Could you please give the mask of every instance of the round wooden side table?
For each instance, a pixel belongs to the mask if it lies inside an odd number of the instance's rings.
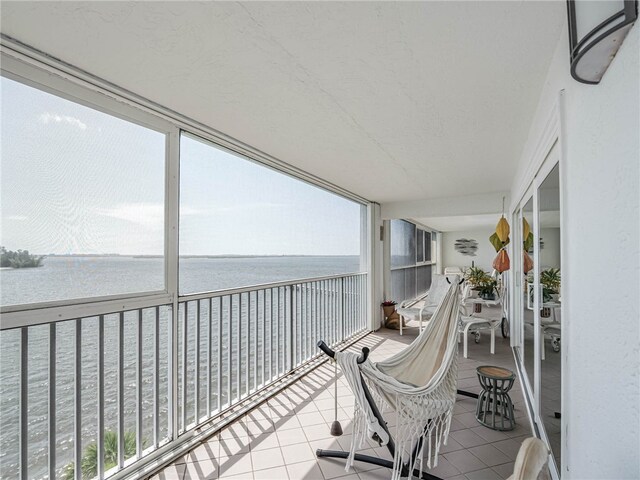
[[[478,422],[487,427],[496,430],[504,431],[513,430],[515,427],[514,409],[512,401],[508,393],[514,385],[516,376],[515,373],[505,368],[493,366],[482,366],[477,368],[477,374],[482,390],[478,399],[476,411],[476,418]]]

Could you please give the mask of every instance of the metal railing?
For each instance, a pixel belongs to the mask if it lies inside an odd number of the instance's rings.
[[[321,339],[333,346],[366,329],[367,293],[367,273],[325,277],[185,296],[178,299],[176,316],[172,304],[155,305],[114,313],[2,330],[0,334],[2,401],[0,408],[0,478],[105,478],[145,463],[154,452],[168,451],[196,428],[263,390],[318,355],[315,345]],[[84,461],[90,449],[95,451],[96,462]]]

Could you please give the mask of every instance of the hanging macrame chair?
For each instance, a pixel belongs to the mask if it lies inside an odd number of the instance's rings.
[[[457,372],[457,325],[459,317],[460,289],[458,282],[452,280],[451,285],[424,331],[403,351],[386,360],[376,363],[366,360],[362,363],[358,363],[358,355],[350,352],[336,352],[335,357],[356,397],[352,442],[345,470],[350,469],[354,461],[356,450],[361,449],[367,437],[377,440],[384,446],[389,440],[388,430],[380,424],[365,394],[364,379],[372,393],[373,399],[379,408],[385,407],[396,412],[397,420],[392,480],[398,480],[403,472],[411,476],[414,471],[423,471],[423,461],[426,455],[427,468],[436,466],[439,449],[447,441],[453,409],[456,398]]]

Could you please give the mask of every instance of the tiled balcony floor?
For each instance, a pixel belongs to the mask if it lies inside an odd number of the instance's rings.
[[[152,480],[173,479],[186,480],[228,478],[245,479],[302,480],[326,480],[336,478],[347,480],[369,479],[373,480],[390,478],[390,470],[358,462],[351,472],[344,471],[344,461],[336,459],[316,459],[315,450],[319,448],[347,450],[350,444],[351,420],[354,398],[341,375],[338,380],[338,416],[345,432],[341,438],[330,437],[329,427],[334,415],[334,381],[333,364],[326,363],[199,446],[155,476]],[[517,428],[510,432],[497,432],[479,425],[474,416],[475,400],[459,396],[455,409],[448,444],[442,449],[438,466],[429,473],[451,480],[505,479],[512,473],[513,463],[521,442],[531,433],[518,380],[510,393],[516,408]],[[489,335],[484,334],[479,345],[469,341],[469,359],[459,358],[459,388],[475,392],[479,390],[475,367],[488,364],[503,366],[515,370],[509,343],[497,335],[495,356],[489,353]],[[371,357],[375,362],[401,350],[417,336],[417,328],[406,329],[402,338],[397,331],[382,329],[361,339],[353,348],[358,350],[364,345],[372,349]],[[372,443],[363,453],[390,458],[386,449]],[[393,426],[394,416],[387,414],[387,418]]]

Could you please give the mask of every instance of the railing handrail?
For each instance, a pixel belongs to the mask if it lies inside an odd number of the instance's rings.
[[[62,328],[59,308],[52,308],[47,312],[34,311],[40,322],[48,324],[48,339],[38,332],[33,338],[46,341],[30,342],[33,323],[19,327],[19,342],[12,347],[20,364],[19,381],[15,387],[19,401],[19,441],[12,453],[16,457],[20,478],[28,478],[47,469],[51,479],[59,472],[57,457],[59,432],[56,425],[63,412],[58,410],[57,391],[60,387],[74,395],[73,424],[65,426],[64,435],[72,434],[72,443],[63,450],[72,455],[76,478],[80,478],[84,442],[95,439],[98,452],[98,476],[109,475],[115,478],[143,477],[158,459],[173,461],[193,439],[202,439],[214,421],[234,419],[243,411],[235,408],[255,398],[266,398],[279,383],[290,378],[321,355],[316,346],[318,340],[331,355],[335,348],[367,328],[367,272],[356,272],[277,282],[186,296],[153,308],[148,307],[149,298],[136,299],[137,303],[103,302],[88,309],[86,305],[78,305],[63,314],[72,315],[73,332]],[[37,464],[30,465],[29,449],[33,442],[29,437],[30,379],[34,373],[47,376],[47,465],[39,452]],[[106,472],[103,458],[106,414],[105,398],[115,398],[118,449],[116,471]],[[87,384],[86,371],[97,373],[97,431],[88,435],[81,428],[88,399],[84,393],[96,379],[92,373]],[[126,460],[124,439],[128,431],[135,432],[136,455]],[[144,415],[149,415],[153,423],[153,445],[145,449]],[[135,427],[125,420],[125,408],[133,399],[135,407]],[[105,360],[107,356],[116,362],[109,369],[115,368],[115,383],[105,377]],[[131,366],[135,372],[135,400],[125,387]],[[37,363],[31,371],[31,358],[46,358],[47,365]],[[63,356],[75,359],[73,366],[57,362]],[[58,377],[58,365],[65,372],[73,371],[73,377]],[[145,376],[152,377],[152,390],[144,390]],[[95,309],[115,306],[114,311],[95,314]],[[94,319],[88,338],[84,321]],[[164,410],[160,399],[167,391],[167,406]],[[56,378],[66,378],[59,384]],[[104,333],[108,322],[109,333]]]
[[[291,286],[327,280],[367,275],[367,272],[354,272],[349,273],[307,278],[260,284],[234,288],[210,291],[181,295],[178,298],[178,302],[193,301],[208,298],[213,298],[262,290],[281,287]]]

